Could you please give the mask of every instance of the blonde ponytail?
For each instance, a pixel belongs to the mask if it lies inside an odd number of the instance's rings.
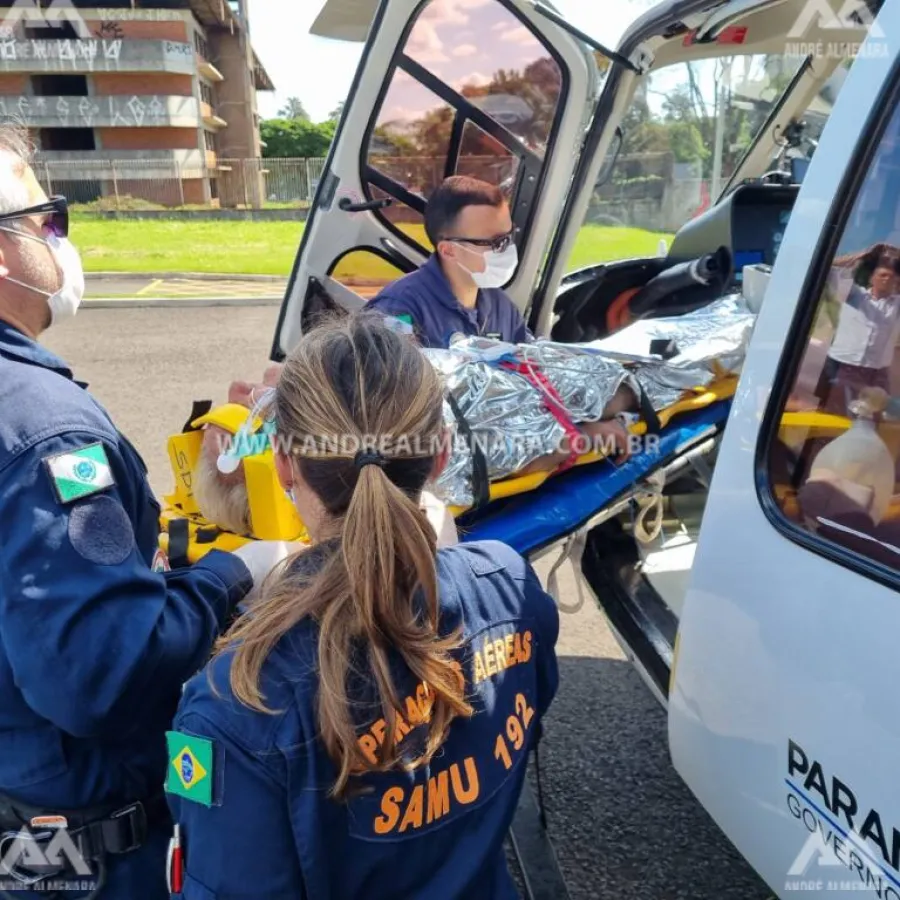
[[[391,672],[391,654],[399,654],[427,697],[419,724],[428,728],[419,756],[403,762],[414,767],[428,762],[443,743],[453,718],[472,715],[459,665],[452,655],[460,646],[459,635],[441,636],[434,533],[418,500],[431,471],[442,431],[442,387],[435,371],[415,346],[377,320],[365,316],[339,320],[307,335],[286,363],[275,401],[279,439],[294,438],[297,471],[323,504],[329,523],[320,543],[322,559],[311,575],[296,566],[280,573],[264,590],[262,599],[222,642],[222,647],[237,645],[230,678],[235,697],[250,707],[267,712],[259,687],[261,667],[280,639],[303,619],[312,618],[318,623],[318,716],[321,739],[338,772],[331,794],[344,798],[353,774],[394,769],[401,759],[396,742],[398,718],[406,715]],[[385,722],[384,739],[375,756],[362,750],[358,733],[355,719],[347,685],[359,650],[363,649]],[[357,446],[374,437],[388,444],[403,437],[404,454],[389,446],[384,454],[345,453],[333,436],[338,429]],[[409,439],[419,452],[409,454]]]

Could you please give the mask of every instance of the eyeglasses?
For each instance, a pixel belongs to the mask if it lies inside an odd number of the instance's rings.
[[[0,214],[0,222],[26,218],[44,216],[48,217],[43,224],[43,228],[52,232],[56,237],[63,238],[68,237],[69,225],[68,200],[62,196],[54,196],[46,202],[29,208],[9,213]]]
[[[470,244],[476,246],[489,248],[495,252],[502,253],[512,244],[518,231],[516,227],[509,232],[491,239],[480,239],[460,237],[448,237],[443,239],[449,242]]]

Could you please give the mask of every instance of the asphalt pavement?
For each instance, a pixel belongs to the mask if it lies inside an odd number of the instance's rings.
[[[668,757],[665,715],[623,656],[590,595],[577,615],[562,614],[559,648],[561,688],[547,720],[541,762],[550,831],[572,900],[765,900],[772,895],[737,854],[673,770]],[[165,444],[168,436],[181,431],[195,399],[223,402],[231,379],[260,379],[266,366],[278,309],[258,308],[85,309],[75,321],[48,333],[43,343],[68,360],[144,456],[155,492],[161,495],[173,488]],[[559,580],[568,603],[575,597],[575,581],[567,571]],[[544,582],[552,559],[537,564]]]
[[[86,300],[93,306],[99,300],[129,300],[136,306],[162,299],[175,300],[198,300],[213,299],[279,302],[286,292],[287,278],[260,276],[172,273],[163,272],[149,275],[116,273],[89,273],[86,277]]]

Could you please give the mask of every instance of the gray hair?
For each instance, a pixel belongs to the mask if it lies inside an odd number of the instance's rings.
[[[17,125],[8,123],[0,123],[0,213],[7,213],[28,207],[29,199],[28,189],[22,177],[32,158],[32,149],[27,130]]]

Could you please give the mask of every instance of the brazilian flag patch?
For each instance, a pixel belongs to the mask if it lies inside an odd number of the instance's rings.
[[[210,807],[213,800],[212,791],[213,781],[214,749],[212,741],[176,732],[166,732],[169,762],[165,784],[165,792]]]

